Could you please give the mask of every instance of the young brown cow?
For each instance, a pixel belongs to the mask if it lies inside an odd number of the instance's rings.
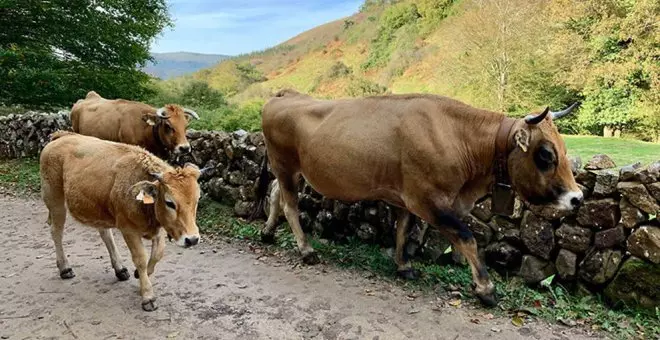
[[[187,164],[181,168],[174,168],[140,147],[103,140],[70,132],[59,131],[54,133],[42,152],[40,158],[41,191],[43,200],[49,211],[48,220],[56,250],[57,264],[61,278],[68,279],[75,277],[62,248],[63,230],[68,209],[71,216],[82,223],[97,229],[107,248],[117,278],[122,281],[129,279],[130,275],[122,263],[111,232],[112,228],[119,228],[130,251],[136,268],[135,275],[140,281],[140,291],[142,298],[142,308],[146,311],[156,310],[155,299],[149,276],[154,272],[155,266],[163,255],[166,234],[180,246],[187,247],[197,244],[199,240],[199,233],[196,221],[196,213],[200,190],[197,181],[202,171],[192,164]],[[142,241],[143,237],[152,241],[151,255],[148,261]]]
[[[470,263],[477,294],[485,304],[495,304],[494,287],[477,255],[477,244],[471,232],[459,218],[470,212],[476,200],[491,191],[498,172],[498,189],[512,187],[526,200],[536,204],[554,202],[561,210],[576,209],[584,198],[573,177],[563,141],[552,121],[569,113],[576,105],[564,111],[550,114],[547,108],[543,113],[515,120],[502,114],[474,108],[458,101],[436,95],[391,95],[353,99],[321,100],[287,89],[280,92],[263,107],[262,126],[268,155],[264,161],[258,189],[260,200],[255,215],[262,209],[268,186],[268,161],[277,180],[271,195],[269,218],[261,234],[265,242],[273,239],[280,206],[293,231],[304,262],[315,263],[319,260],[300,227],[297,199],[298,180],[300,175],[318,192],[327,198],[345,201],[382,200],[397,208],[396,259],[399,275],[412,279],[417,275],[402,254],[412,212],[439,230]]]

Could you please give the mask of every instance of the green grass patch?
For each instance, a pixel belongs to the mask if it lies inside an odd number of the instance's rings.
[[[40,188],[40,184],[39,163],[38,159],[28,158],[30,159],[12,160],[4,160],[0,161],[0,185],[10,190],[20,194],[33,194],[39,192]]]
[[[618,166],[625,166],[639,161],[644,164],[648,164],[654,161],[660,160],[660,144],[644,142],[634,140],[618,138],[608,138],[593,136],[585,136],[563,135],[564,140],[568,149],[569,155],[576,155],[580,156],[585,164],[592,157],[597,154],[606,154],[611,157]]]

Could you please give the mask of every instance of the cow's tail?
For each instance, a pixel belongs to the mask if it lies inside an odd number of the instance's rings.
[[[268,168],[268,156],[266,151],[263,159],[260,174],[256,184],[256,204],[254,205],[254,209],[249,217],[249,221],[252,221],[259,217],[263,211],[264,205],[268,195],[268,187],[270,178]]]

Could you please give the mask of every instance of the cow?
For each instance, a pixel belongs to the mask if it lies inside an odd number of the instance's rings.
[[[161,158],[168,158],[172,152],[178,155],[187,153],[191,151],[191,147],[186,137],[186,129],[190,119],[199,119],[198,114],[194,111],[175,104],[169,104],[157,109],[145,103],[120,99],[105,99],[94,91],[89,91],[85,98],[77,101],[72,107],[70,115],[73,131],[85,135],[97,137],[101,139],[141,146]]]
[[[57,265],[61,279],[69,279],[75,276],[62,247],[63,230],[67,212],[76,220],[83,224],[97,229],[108,251],[116,277],[121,281],[129,280],[130,275],[123,265],[113,238],[111,228],[119,229],[130,251],[136,269],[134,275],[139,279],[142,308],[146,311],[153,311],[157,308],[150,278],[163,255],[166,236],[183,248],[193,246],[199,242],[199,231],[196,222],[196,214],[200,191],[197,179],[206,170],[189,163],[175,169],[164,161],[138,146],[108,141],[67,131],[57,131],[51,135],[51,140],[44,148],[40,156],[41,196],[48,210],[48,221],[55,246]],[[148,261],[141,238],[152,241],[151,255]]]
[[[451,98],[429,94],[395,94],[357,98],[322,100],[288,89],[280,91],[263,106],[262,127],[265,140],[266,152],[256,190],[258,198],[251,219],[258,217],[267,195],[270,167],[277,181],[270,195],[270,213],[260,236],[264,242],[272,242],[281,208],[293,232],[304,264],[316,264],[319,260],[301,228],[297,199],[297,192],[300,176],[316,191],[327,198],[350,202],[361,200],[381,200],[396,208],[396,244],[395,259],[398,275],[413,280],[419,275],[404,257],[404,244],[412,219],[411,214],[425,220],[451,242],[453,249],[464,255],[470,265],[476,294],[485,305],[496,305],[495,288],[477,254],[477,245],[472,233],[461,219],[472,210],[476,200],[492,191],[494,209],[500,214],[511,214],[514,192],[528,202],[535,204],[553,204],[563,211],[578,209],[584,197],[573,176],[565,145],[553,121],[570,113],[579,103],[559,112],[544,111],[519,119],[509,118],[503,114],[473,107]]]

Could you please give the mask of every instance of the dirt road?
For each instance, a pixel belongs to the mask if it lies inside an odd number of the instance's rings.
[[[159,309],[152,313],[144,312],[140,307],[137,280],[117,282],[106,251],[97,232],[68,219],[65,231],[65,251],[77,276],[70,280],[60,280],[56,269],[54,249],[45,221],[48,214],[40,201],[0,196],[0,250],[0,338],[5,339],[450,339],[587,339],[559,327],[537,323],[517,328],[507,319],[488,319],[478,316],[485,311],[448,307],[436,308],[436,296],[422,296],[411,300],[404,291],[387,283],[322,265],[315,267],[296,267],[277,255],[261,258],[244,247],[223,242],[204,242],[194,248],[185,250],[168,244],[164,259],[157,267],[153,281]],[[131,272],[134,268],[120,234],[114,233],[125,263]],[[476,318],[479,324],[469,321]]]

